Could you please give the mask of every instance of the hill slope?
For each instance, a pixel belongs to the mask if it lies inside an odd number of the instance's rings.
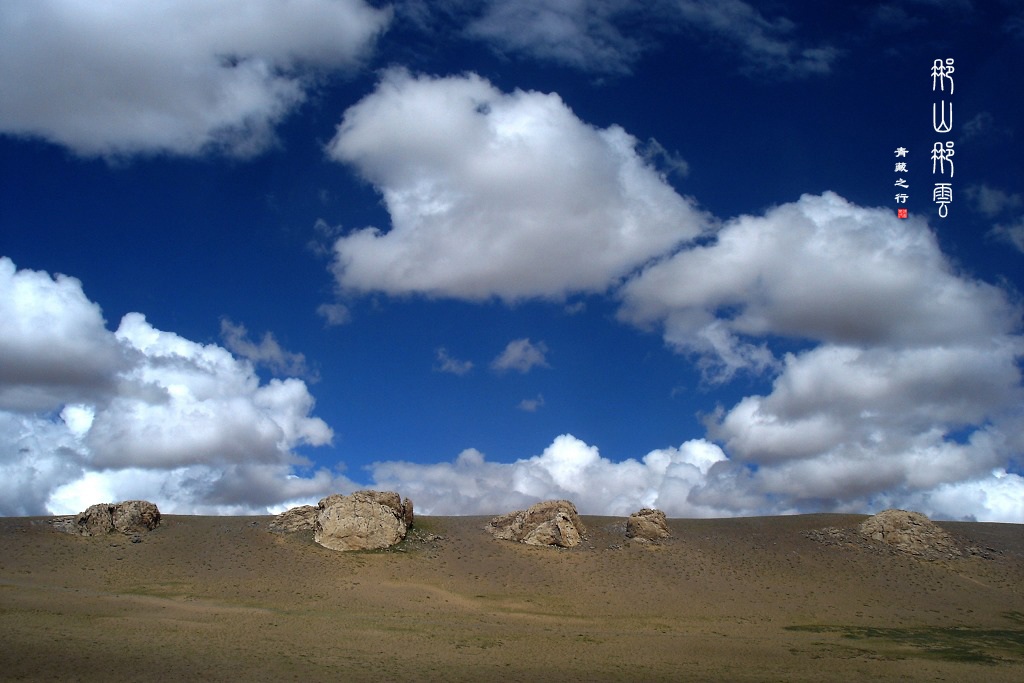
[[[826,527],[855,528],[864,516],[827,515],[713,520],[669,520],[675,537],[657,546],[625,542],[623,519],[583,517],[589,533],[583,545],[568,551],[493,541],[480,517],[421,517],[411,538],[390,552],[339,553],[316,546],[308,533],[271,533],[266,518],[166,516],[158,530],[138,537],[85,538],[58,533],[45,518],[0,518],[0,680],[496,680],[837,680],[1024,680],[1024,526],[942,522],[943,528],[986,549],[989,556],[937,561],[915,558],[880,547],[821,543],[806,532]]]

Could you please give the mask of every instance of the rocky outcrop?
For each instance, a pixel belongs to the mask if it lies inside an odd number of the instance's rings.
[[[319,507],[311,505],[297,506],[277,515],[268,525],[272,531],[287,532],[314,530]]]
[[[408,528],[414,527],[414,518],[413,503],[411,499],[405,498],[402,504],[403,520]]]
[[[663,511],[655,509],[644,508],[632,514],[627,520],[625,534],[627,538],[650,541],[658,541],[671,536],[666,517]]]
[[[407,500],[403,503],[398,493],[366,490],[356,492],[348,496],[336,494],[323,499],[317,504],[314,528],[314,541],[327,548],[341,551],[379,549],[389,547],[404,539],[413,521],[412,502]]]
[[[161,515],[156,505],[148,501],[132,500],[114,504],[110,503],[95,504],[75,516],[72,523],[62,526],[64,530],[84,536],[96,536],[116,532],[128,534],[150,531],[156,528],[161,523]]]
[[[585,528],[580,519],[574,504],[566,500],[554,500],[538,503],[525,510],[517,511],[493,518],[485,528],[497,539],[510,540],[532,545],[567,547],[573,547],[580,544],[585,533]]]
[[[858,526],[858,534],[873,541],[880,542],[906,553],[928,557],[937,556],[958,556],[962,553],[953,537],[921,513],[903,510],[889,509],[872,516]]]

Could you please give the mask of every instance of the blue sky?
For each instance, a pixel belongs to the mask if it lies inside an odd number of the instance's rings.
[[[492,514],[548,498],[571,498],[585,514],[626,514],[646,505],[680,517],[913,508],[940,518],[1024,522],[1024,413],[1022,303],[1024,284],[1024,96],[1018,86],[1024,48],[1024,16],[1018,3],[922,0],[854,4],[675,0],[637,4],[618,0],[366,3],[361,0],[184,0],[168,3],[8,0],[0,15],[0,515],[71,513],[101,500],[150,499],[167,513],[260,514],[367,486],[399,490],[427,514]],[[956,155],[933,172],[932,145],[950,141]],[[933,104],[953,111],[949,133],[933,130]],[[932,198],[937,181],[953,189],[946,218]],[[953,59],[952,81],[931,78],[934,60]]]

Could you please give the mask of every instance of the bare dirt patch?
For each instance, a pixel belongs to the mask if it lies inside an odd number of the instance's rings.
[[[309,532],[270,532],[270,518],[185,517],[165,515],[161,526],[138,541],[121,534],[89,539],[56,532],[45,518],[0,518],[0,680],[205,680],[212,681],[349,680],[696,680],[701,681],[1024,680],[1024,529],[1017,525],[941,523],[949,532],[991,553],[935,561],[843,544],[828,545],[807,536],[818,528],[855,529],[864,516],[826,515],[718,520],[668,520],[672,537],[655,544],[627,540],[622,518],[582,517],[587,533],[580,545],[567,549],[497,542],[483,528],[490,517],[420,517],[405,541],[387,550],[341,553],[317,546]]]

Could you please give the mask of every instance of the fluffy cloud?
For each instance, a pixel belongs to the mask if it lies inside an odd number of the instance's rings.
[[[110,391],[116,375],[127,363],[123,351],[106,329],[100,308],[85,297],[78,280],[62,275],[52,278],[46,273],[27,270],[18,271],[10,259],[0,257],[0,320],[4,321],[4,332],[0,338],[0,409],[26,412],[55,410],[67,402],[91,400]]]
[[[370,469],[378,486],[398,490],[413,498],[420,514],[494,514],[553,498],[573,499],[582,514],[627,515],[642,507],[659,507],[672,516],[706,517],[729,514],[729,509],[690,504],[688,493],[702,482],[713,465],[726,459],[720,448],[704,440],[688,441],[679,447],[651,451],[640,460],[630,459],[620,462],[613,462],[601,456],[598,449],[567,433],[558,437],[539,455],[509,463],[488,462],[483,454],[474,449],[465,450],[453,463],[423,464],[395,461],[375,463]]]
[[[334,159],[351,164],[381,192],[392,220],[390,232],[365,227],[336,241],[335,274],[343,290],[380,291],[395,295],[414,293],[479,300],[497,296],[509,302],[530,297],[561,298],[572,292],[601,292],[644,262],[701,233],[706,219],[678,194],[636,152],[637,141],[618,126],[600,130],[581,122],[557,95],[520,91],[504,94],[476,75],[444,78],[414,77],[402,70],[388,71],[374,92],[347,110],[327,153]]]
[[[1024,342],[1010,331],[1006,311],[990,303],[988,289],[960,278],[962,286],[981,297],[967,304],[988,306],[987,337],[947,331],[933,341],[934,325],[926,320],[921,344],[909,343],[906,331],[880,335],[874,343],[823,342],[812,348],[784,355],[769,393],[747,397],[708,418],[708,439],[696,439],[616,463],[600,455],[598,449],[568,434],[559,436],[538,455],[506,463],[491,462],[471,448],[448,463],[377,462],[370,467],[371,486],[402,491],[425,514],[491,514],[550,498],[571,498],[587,514],[625,515],[641,507],[658,507],[675,516],[722,516],[834,510],[867,511],[893,506],[912,507],[938,518],[1023,521],[1024,477],[1013,470],[1024,448],[1024,400],[1019,363]],[[327,470],[309,471],[294,449],[330,443],[331,428],[311,414],[314,402],[304,383],[294,378],[261,383],[249,362],[214,344],[202,345],[153,327],[138,312],[126,315],[115,332],[106,331],[100,311],[73,278],[17,269],[8,259],[0,259],[0,310],[9,324],[0,351],[4,404],[0,414],[0,515],[73,513],[97,501],[146,498],[172,513],[239,514],[275,511],[360,485]],[[51,366],[64,352],[75,354],[88,373]],[[955,276],[941,269],[917,273],[942,279]],[[792,268],[805,267],[806,254],[792,260]],[[964,311],[967,320],[981,313]],[[850,246],[837,236],[833,244]]]
[[[81,501],[150,497],[168,512],[227,510],[258,511],[289,497],[331,492],[332,487],[350,483],[322,472],[302,479],[293,474],[306,463],[293,452],[298,446],[329,444],[334,434],[321,419],[310,416],[315,402],[302,381],[292,378],[261,384],[250,363],[215,345],[202,345],[153,327],[138,312],[125,315],[115,333],[106,329],[99,307],[84,295],[80,282],[70,277],[17,269],[8,258],[0,258],[0,310],[6,325],[0,348],[0,431],[3,457],[0,514],[36,514],[78,511]]]
[[[898,220],[888,210],[857,207],[831,192],[774,208],[761,217],[742,216],[725,225],[712,244],[684,251],[647,269],[623,288],[621,319],[642,326],[663,324],[666,341],[681,351],[702,354],[724,378],[743,367],[770,368],[774,362],[765,348],[750,341],[773,335],[845,345],[931,346],[984,343],[1017,327],[1019,315],[999,288],[957,275],[940,251],[933,233],[922,219]]]
[[[301,504],[313,503],[331,493],[354,490],[360,487],[347,479],[324,470],[318,470],[310,476],[297,476],[291,466],[283,464],[240,464],[231,466],[209,465],[194,465],[168,469],[135,468],[131,467],[99,471],[91,470],[52,490],[47,500],[47,509],[56,514],[73,514],[96,502],[142,499],[156,502],[163,512],[175,514],[230,515],[275,514]]]
[[[1013,349],[1000,349],[994,344],[986,349],[861,349],[826,345],[799,355],[790,355],[769,396],[748,396],[711,425],[710,435],[721,442],[730,456],[732,473],[723,470],[696,499],[708,503],[723,502],[732,486],[723,486],[724,480],[742,475],[742,486],[761,500],[785,501],[795,509],[811,509],[823,503],[851,506],[876,497],[919,499],[928,491],[987,478],[993,470],[1004,468],[1019,450],[1024,399]],[[961,516],[972,512],[944,509],[943,514]]]
[[[46,503],[55,488],[66,482],[74,481],[84,475],[86,455],[76,434],[62,421],[0,410],[0,516],[20,516],[48,514]]]
[[[137,2],[130,0],[96,3],[67,0],[8,0],[0,5],[0,91],[0,132],[43,138],[81,154],[112,156],[136,153],[197,154],[212,148],[239,155],[257,154],[274,141],[273,126],[305,98],[312,70],[352,67],[389,23],[390,11],[374,9],[361,0],[181,0],[171,3]]]
[[[534,344],[526,338],[511,341],[497,358],[492,361],[491,368],[500,372],[514,370],[522,374],[529,372],[533,367],[550,367],[546,360],[547,346],[543,341]]]
[[[219,346],[195,344],[172,333],[155,330],[139,313],[126,314],[114,336],[125,348],[137,352],[137,362],[121,376],[121,388],[97,414],[85,438],[97,467],[151,466],[161,468],[200,463],[274,462],[289,457],[288,450],[301,444],[322,445],[330,442],[333,433],[320,419],[307,417],[314,403],[303,382],[297,379],[275,380],[261,386],[251,366]]]
[[[541,500],[560,498],[573,500],[583,514],[625,516],[642,507],[657,507],[676,517],[717,517],[829,511],[871,512],[890,507],[912,508],[939,519],[972,519],[1020,523],[1024,518],[1024,477],[1000,467],[986,469],[984,462],[967,462],[985,451],[966,445],[959,454],[941,453],[943,447],[922,450],[902,461],[890,464],[876,457],[867,467],[848,454],[836,458],[805,461],[799,467],[778,467],[768,463],[762,471],[728,459],[721,447],[704,439],[689,440],[680,446],[654,450],[641,458],[614,462],[601,456],[597,448],[565,433],[555,439],[541,454],[509,463],[490,462],[478,449],[466,449],[453,462],[426,464],[399,461],[375,462],[370,469],[376,487],[400,491],[414,499],[420,515],[494,514],[525,507]],[[897,470],[906,475],[905,486],[895,485]]]
[[[666,341],[679,351],[695,355],[717,379],[726,379],[739,369],[776,372],[770,393],[750,396],[708,418],[709,437],[721,444],[730,458],[689,496],[695,504],[772,512],[836,509],[864,510],[899,501],[947,518],[970,517],[1020,521],[1019,508],[1007,504],[1024,480],[1007,470],[1020,455],[1024,440],[1024,393],[1019,362],[1024,352],[1024,339],[1019,335],[1020,311],[1002,290],[953,271],[924,220],[897,221],[888,210],[860,208],[829,192],[772,209],[760,217],[743,216],[725,224],[714,243],[683,251],[649,268],[623,288],[621,318],[640,326],[662,325]],[[785,336],[810,347],[775,358],[768,341]]]
[[[1024,519],[1024,476],[1008,473],[1004,468],[997,468],[981,478],[941,485],[931,490],[915,493],[897,500],[904,507],[923,511],[931,516],[949,519],[961,518],[975,520],[1021,524]],[[887,498],[880,498],[875,505],[878,509],[897,506]]]

